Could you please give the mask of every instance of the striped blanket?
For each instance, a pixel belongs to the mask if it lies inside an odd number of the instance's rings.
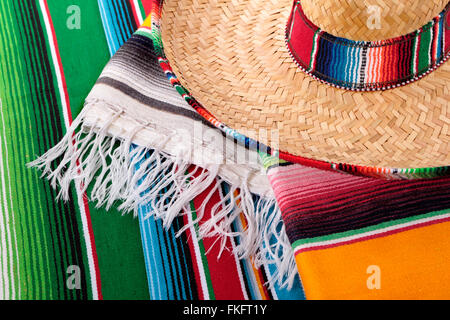
[[[67,202],[55,202],[56,193],[46,181],[39,179],[38,172],[26,168],[25,164],[44,152],[62,138],[67,127],[80,111],[85,98],[110,56],[106,38],[108,26],[136,28],[134,1],[48,0],[9,0],[0,2],[0,55],[2,62],[0,79],[0,299],[110,299],[114,298],[131,299],[149,299],[149,294],[138,224],[130,217],[121,217],[114,207],[108,214],[88,203],[79,188],[71,185]],[[113,33],[112,37],[119,40],[118,35]]]
[[[304,287],[306,298],[449,298],[446,288],[450,249],[445,235],[449,232],[449,178],[402,180],[398,178],[414,176],[418,172],[381,172],[370,170],[369,175],[395,176],[398,180],[383,180],[368,176],[345,174],[338,171],[353,171],[353,167],[322,164],[308,167],[306,158],[295,164],[269,156],[247,139],[240,144],[225,138],[235,135],[234,131],[219,123],[194,101],[179,83],[163,53],[159,37],[160,1],[100,1],[96,4],[110,57],[114,55],[99,77],[78,117],[71,118],[69,82],[78,80],[80,68],[69,62],[55,63],[55,85],[63,112],[59,116],[67,128],[51,136],[35,122],[36,137],[44,137],[45,144],[36,143],[30,151],[31,157],[53,147],[32,164],[43,170],[52,187],[60,186],[58,196],[83,205],[85,211],[78,215],[83,225],[84,242],[79,241],[87,257],[90,281],[94,298],[105,296],[106,285],[114,286],[116,279],[104,285],[100,281],[113,267],[99,255],[133,244],[132,253],[143,249],[147,280],[133,287],[143,289],[153,299],[302,299]],[[89,221],[106,220],[86,213],[86,195],[99,207],[133,212],[138,216],[142,243],[136,244],[136,231],[115,237],[115,248],[96,250],[101,244],[110,245],[112,226],[99,236],[89,229]],[[51,54],[63,57],[61,46],[55,46],[58,32],[49,45]],[[4,264],[5,274],[13,274],[14,263]],[[17,235],[10,233],[3,243],[15,243]],[[39,181],[52,197],[56,193],[48,185]],[[15,96],[11,95],[8,106],[15,106]],[[47,199],[48,206],[61,206]],[[15,161],[4,161],[3,169]],[[144,20],[144,11],[153,15]],[[142,268],[132,276],[143,274]],[[144,22],[133,35],[138,23]],[[92,246],[95,235],[97,248]],[[34,119],[43,119],[40,113]]]
[[[2,178],[1,226],[2,241],[0,294],[5,299],[210,299],[304,299],[301,284],[292,258],[283,263],[281,269],[269,262],[291,249],[285,233],[281,229],[278,210],[271,208],[271,219],[278,232],[269,233],[269,241],[263,243],[260,238],[248,247],[244,235],[263,202],[254,198],[249,189],[263,196],[272,195],[267,178],[259,172],[259,160],[255,153],[249,156],[243,148],[241,154],[254,158],[251,166],[237,164],[236,152],[221,152],[235,164],[221,169],[210,167],[219,177],[205,171],[193,173],[202,183],[193,186],[202,189],[188,197],[186,215],[172,218],[169,229],[167,222],[156,218],[164,208],[164,203],[176,202],[179,195],[176,191],[171,197],[160,196],[164,201],[108,201],[105,209],[88,200],[87,195],[98,204],[103,202],[95,184],[85,184],[79,181],[66,185],[62,194],[67,201],[54,202],[58,194],[47,181],[38,179],[37,171],[25,169],[24,164],[55,145],[65,135],[71,137],[73,124],[89,91],[104,65],[128,39],[150,11],[150,1],[126,0],[41,1],[9,1],[0,5],[0,25],[32,26],[31,31],[11,28],[1,40],[0,54],[7,57],[9,63],[3,67],[2,74],[10,76],[1,78],[2,150],[1,174]],[[149,49],[137,62],[137,67],[151,71],[147,97],[155,109],[173,114],[180,112],[181,116],[198,120],[168,81],[154,58],[146,60],[153,52]],[[140,48],[142,37],[134,35],[124,48],[113,57],[90,96],[103,84],[117,90],[118,80],[104,75],[117,72],[122,57],[128,60],[131,47]],[[239,219],[231,219],[226,230],[232,233],[232,238],[217,233],[207,238],[200,235],[210,233],[215,224],[207,224],[223,205],[222,214],[235,215]],[[154,194],[148,183],[150,177],[169,175],[170,171],[142,172],[138,183],[127,191],[136,194]],[[133,144],[123,146],[146,156],[136,158],[131,168],[138,170],[150,164],[144,160],[152,154],[146,140],[143,148]],[[118,207],[135,210],[139,221],[118,214]],[[205,148],[202,157],[194,158],[193,163],[217,156],[217,152]],[[214,132],[208,138],[220,138],[218,146],[224,141],[220,133]],[[170,190],[170,184],[156,190],[160,194]],[[235,201],[247,203],[244,209],[234,207]],[[95,172],[93,178],[101,182],[103,172]],[[158,162],[167,154],[163,150],[158,153]],[[245,183],[246,188],[237,191],[236,184]],[[273,198],[264,206],[275,208]],[[193,170],[189,159],[185,163],[186,169]],[[283,269],[291,275],[287,278],[279,272]],[[234,144],[225,145],[225,150],[234,149]],[[142,102],[135,92],[130,95],[138,101]],[[9,46],[13,38],[19,46]],[[109,97],[109,89],[101,93]],[[201,120],[202,127],[211,127]],[[253,251],[243,250],[244,244]]]
[[[195,299],[270,300],[274,299],[291,300],[304,300],[304,295],[298,275],[295,276],[294,283],[290,289],[284,288],[277,284],[268,287],[267,283],[277,270],[273,264],[264,264],[258,268],[251,259],[240,259],[233,251],[239,244],[239,238],[226,239],[226,250],[222,251],[216,242],[221,239],[216,237],[200,239],[197,235],[198,227],[211,217],[212,208],[229,192],[229,186],[225,183],[214,181],[205,191],[190,202],[191,213],[183,217],[176,217],[167,233],[163,227],[162,220],[156,219],[152,216],[152,207],[148,204],[141,205],[139,209],[139,216],[151,298],[156,299]],[[204,216],[198,224],[191,226],[177,238],[177,234],[197,216],[205,199],[213,189],[217,189],[208,200]],[[234,223],[231,229],[235,232],[241,231],[247,224],[245,217],[242,213]],[[276,245],[276,238],[271,238],[271,245]]]
[[[101,74],[86,100],[83,110],[74,121],[61,141],[31,164],[43,171],[53,187],[60,186],[59,198],[67,199],[70,185],[73,181],[93,202],[108,209],[116,203],[120,203],[119,210],[134,212],[137,216],[142,205],[150,205],[152,215],[162,221],[164,227],[170,227],[177,217],[191,215],[190,201],[194,201],[215,181],[219,182],[199,205],[201,209],[198,218],[190,221],[183,228],[184,232],[202,220],[197,232],[200,238],[217,237],[221,253],[227,248],[227,239],[240,240],[232,252],[241,259],[252,259],[257,268],[272,264],[276,266],[268,280],[269,284],[292,287],[296,278],[295,262],[273,193],[257,152],[224,137],[223,133],[207,121],[192,108],[174,87],[161,67],[154,46],[155,39],[150,31],[151,21],[150,15],[143,24],[115,54]],[[210,199],[222,183],[227,183],[231,189],[212,209],[211,215],[206,221],[202,221]],[[241,230],[232,230],[235,221],[240,219],[240,210],[244,216],[247,226]],[[186,174],[192,165],[196,165],[194,172]],[[277,244],[269,243],[274,236]]]
[[[282,161],[263,155],[268,174],[282,212],[288,235],[294,249],[297,263],[307,299],[448,299],[450,295],[447,284],[450,279],[448,272],[450,265],[450,243],[448,237],[450,230],[450,178],[412,180],[385,180],[326,171]]]
[[[192,220],[192,216],[177,217],[168,230],[162,225],[164,221],[154,218],[152,205],[148,203],[141,203],[138,212],[151,299],[249,299],[253,300],[288,299],[305,299],[298,274],[289,289],[283,288],[278,284],[268,285],[270,278],[277,273],[277,269],[271,264],[266,264],[256,267],[252,259],[240,259],[232,249],[238,245],[239,238],[228,239],[225,250],[220,259],[216,259],[221,254],[219,246],[215,245],[219,238],[215,237],[203,239],[197,238],[196,231],[198,225],[191,225],[187,232],[177,236],[179,231]],[[142,63],[148,63],[152,72],[146,75],[153,80],[145,87],[150,89],[151,97],[160,97],[166,99],[171,96],[179,97],[177,93],[173,90],[156,64],[151,64],[156,62],[151,50],[143,52]],[[193,217],[202,210],[202,204],[206,200],[208,212],[199,223],[207,221],[213,207],[219,203],[230,187],[225,183],[216,179],[209,187],[190,202]],[[116,63],[120,64],[120,58],[127,55],[127,49],[135,44],[132,36],[123,47],[112,41],[108,41],[111,52],[116,54],[102,75],[108,74]],[[242,213],[240,219],[233,223],[234,232],[244,229],[246,221],[245,217]],[[166,108],[171,106],[154,99],[152,106],[156,104],[160,107]],[[136,171],[146,162],[143,160],[136,164]],[[212,197],[206,199],[213,188],[217,188]],[[169,186],[159,191],[161,197],[169,188]],[[134,60],[128,60],[127,67],[134,64]],[[103,83],[105,78],[100,77],[97,83]],[[147,194],[152,191],[151,187],[144,190]],[[146,154],[146,158],[151,157],[151,151]],[[114,49],[122,47],[120,51],[116,53]],[[277,240],[272,238],[271,245]]]

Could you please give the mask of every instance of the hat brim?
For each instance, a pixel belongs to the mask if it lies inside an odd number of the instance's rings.
[[[285,26],[291,10],[291,0],[268,1],[209,1],[205,3],[191,0],[165,1],[161,21],[162,38],[166,55],[174,71],[181,83],[197,101],[221,122],[244,135],[290,154],[335,163],[347,163],[362,166],[397,168],[416,168],[450,166],[450,80],[450,64],[446,63],[419,81],[394,89],[375,92],[357,92],[338,89],[313,79],[298,68],[285,45]]]

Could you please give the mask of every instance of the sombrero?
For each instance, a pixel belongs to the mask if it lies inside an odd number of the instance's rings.
[[[161,37],[167,62],[182,85],[204,110],[206,115],[247,137],[278,148],[284,154],[335,163],[344,163],[363,167],[414,168],[444,167],[450,165],[450,65],[446,62],[450,49],[450,20],[448,0],[409,0],[399,3],[392,0],[363,1],[353,0],[260,0],[166,0],[160,3],[162,8],[160,20],[152,18],[161,30]],[[276,134],[258,135],[262,131]]]

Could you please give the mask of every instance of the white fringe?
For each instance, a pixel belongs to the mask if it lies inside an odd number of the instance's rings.
[[[119,110],[101,128],[91,124],[89,128],[83,125],[86,107],[73,123],[64,137],[56,146],[27,166],[41,169],[53,188],[59,187],[58,199],[68,200],[70,182],[80,183],[83,194],[91,187],[89,197],[98,207],[102,206],[108,209],[115,204],[119,205],[119,210],[137,215],[139,206],[147,204],[153,209],[150,215],[162,220],[165,228],[169,228],[176,217],[192,213],[189,205],[190,201],[206,190],[214,180],[225,182],[218,174],[220,165],[211,165],[204,168],[195,166],[193,172],[187,173],[192,164],[186,161],[180,156],[174,157],[158,149],[132,145],[133,137],[142,128],[138,127],[126,137],[108,136],[108,128],[122,114]],[[229,238],[237,238],[239,244],[233,249],[240,259],[251,259],[256,267],[275,263],[277,272],[268,279],[268,285],[272,286],[276,283],[283,288],[292,288],[297,271],[292,247],[287,237],[279,209],[274,198],[269,199],[257,197],[250,192],[246,180],[239,185],[231,185],[230,189],[214,207],[211,214],[211,218],[199,225],[199,238],[216,236],[220,245],[220,253],[227,248],[226,243]],[[202,220],[206,203],[217,189],[217,183],[197,212],[197,219],[179,231],[179,235]],[[241,212],[245,217],[248,226],[243,230],[233,231],[232,224],[240,219]]]

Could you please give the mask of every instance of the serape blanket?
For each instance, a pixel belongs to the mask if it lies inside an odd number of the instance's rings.
[[[208,255],[200,255],[203,260],[196,260],[196,270],[178,277],[174,276],[181,267],[181,261],[172,258],[197,254],[208,237],[214,236],[212,249],[216,257],[225,254],[231,245],[231,260],[249,263],[254,271],[263,268],[268,280],[272,275],[272,285],[294,285],[297,281],[292,269],[291,249],[293,250],[307,298],[445,298],[449,295],[445,288],[449,251],[447,238],[449,209],[448,178],[405,181],[400,178],[427,177],[427,172],[391,171],[323,163],[301,158],[301,164],[291,163],[259,153],[267,170],[268,182],[259,171],[261,164],[251,151],[265,146],[251,146],[252,141],[236,136],[236,132],[215,121],[180,85],[163,54],[159,34],[160,1],[153,1],[152,15],[117,53],[104,70],[87,100],[86,107],[59,144],[33,164],[45,171],[53,186],[61,185],[60,197],[68,198],[68,185],[73,181],[82,186],[83,192],[90,188],[90,197],[108,208],[119,200],[121,210],[135,211],[140,218],[151,294],[158,298],[219,297],[221,292],[212,290],[214,280],[206,281],[208,272],[198,272]],[[166,240],[148,240],[156,235],[154,227],[168,228],[171,241],[187,235],[187,244],[194,237],[198,237],[193,247],[177,247],[184,255],[156,254]],[[264,298],[260,291],[258,296],[247,289],[244,294],[242,280],[239,289],[228,296]],[[224,136],[233,137],[241,143],[230,147],[237,149],[229,154]],[[245,165],[240,165],[237,158],[243,154],[247,157]],[[162,271],[158,276],[154,271],[162,264]],[[199,129],[200,137],[189,134]],[[394,178],[398,180],[382,180],[377,177]],[[352,172],[359,175],[344,174],[338,171]],[[195,285],[185,279],[196,279]],[[222,193],[214,204],[219,189]],[[242,226],[236,226],[241,218]]]
[[[366,167],[317,161],[279,152],[277,157],[270,157],[265,153],[261,153],[293,248],[307,298],[315,299],[326,298],[413,298],[417,299],[438,298],[448,298],[449,292],[446,288],[449,251],[447,238],[449,209],[448,178],[429,179],[447,175],[448,167],[424,169],[405,169]],[[182,87],[165,56],[161,36],[160,20],[163,1],[154,0],[152,10],[153,23],[151,30],[156,40],[155,45],[161,66],[173,84],[194,109],[228,136],[235,139],[251,149],[256,142],[248,139],[219,121],[212,115]],[[381,287],[381,270],[385,275],[383,282],[389,284]],[[266,150],[273,155],[277,155],[276,150]],[[428,180],[402,180],[419,178]],[[348,175],[342,172],[355,174]]]
[[[137,12],[144,14],[143,3],[149,13],[149,2],[129,1],[53,0],[8,0],[0,2],[0,55],[1,59],[0,86],[0,299],[149,299],[149,293],[138,223],[130,217],[122,217],[113,206],[109,213],[88,203],[77,186],[70,186],[68,201],[55,203],[56,193],[46,181],[39,179],[38,172],[26,168],[25,164],[44,152],[62,138],[70,122],[79,113],[85,98],[110,56],[107,37],[117,42],[124,41],[124,35],[117,31],[124,29],[135,29],[139,25]]]
[[[239,241],[231,251],[241,259],[251,259],[256,268],[273,265],[267,284],[291,288],[298,279],[292,249],[285,232],[280,213],[257,152],[226,138],[223,133],[208,122],[192,108],[174,87],[161,67],[154,49],[154,38],[150,31],[151,21],[150,15],[142,25],[114,55],[101,74],[86,100],[84,109],[74,121],[63,139],[50,150],[31,164],[43,170],[53,187],[60,187],[59,197],[67,199],[70,183],[75,182],[99,206],[109,208],[116,203],[120,203],[118,209],[125,211],[133,211],[137,216],[142,205],[150,206],[153,217],[161,219],[164,227],[169,228],[178,217],[192,214],[190,203],[206,191],[213,181],[218,182],[199,205],[198,217],[187,222],[179,234],[199,223],[197,232],[200,239],[215,237],[220,254],[227,249],[227,240]],[[209,201],[222,183],[229,184],[229,190],[213,208],[209,218],[203,221]],[[246,221],[245,229],[233,230],[235,222],[241,219],[241,211]],[[192,164],[196,169],[189,173]]]
[[[223,234],[213,234],[209,237],[204,237],[214,225],[209,223],[217,208],[231,202],[248,201],[240,196],[242,191],[211,175],[200,192],[189,197],[189,213],[183,217],[173,217],[171,227],[149,214],[160,215],[162,206],[156,206],[157,213],[150,202],[133,202],[133,206],[139,217],[142,240],[141,246],[136,222],[129,217],[121,217],[115,212],[104,214],[105,210],[87,201],[95,186],[79,183],[65,186],[65,202],[53,202],[57,194],[47,183],[39,180],[38,188],[46,190],[45,202],[48,206],[70,208],[65,211],[55,212],[56,219],[52,228],[59,228],[59,220],[74,216],[81,226],[72,225],[50,243],[54,247],[63,244],[72,248],[80,245],[85,266],[78,260],[68,266],[81,266],[83,291],[63,288],[68,276],[62,262],[54,280],[45,285],[55,286],[48,295],[34,293],[33,290],[43,290],[42,279],[18,288],[27,294],[19,293],[12,288],[7,295],[10,283],[5,284],[4,298],[57,298],[114,299],[304,299],[301,284],[292,260],[281,258],[289,245],[279,220],[272,220],[276,233],[265,233],[269,241],[256,240],[244,250],[242,242],[249,241],[238,237],[248,231],[248,212],[258,212],[263,202],[247,191],[247,197],[252,197],[245,211],[228,204],[226,211],[227,215],[235,215],[239,219],[231,219],[226,229],[233,235],[225,238]],[[28,151],[26,160],[21,162],[21,169],[37,178],[36,172],[24,169],[23,164],[56,143],[65,134],[71,136],[70,125],[80,111],[83,100],[103,65],[122,45],[144,19],[150,8],[150,1],[101,1],[79,1],[66,2],[39,1],[39,21],[48,33],[43,44],[49,51],[36,50],[34,54],[53,60],[50,66],[53,79],[52,96],[40,87],[50,75],[45,74],[37,78],[35,90],[28,92],[27,98],[34,101],[20,106],[27,106],[25,121],[30,121],[30,109],[46,100],[50,100],[46,116],[36,114],[34,120],[43,125],[45,118],[55,120],[42,129],[30,145],[41,146]],[[267,179],[257,171],[255,162],[250,169],[236,164],[219,170],[234,186],[245,178],[249,188],[263,196],[272,195]],[[169,99],[182,106],[178,94],[171,86],[153,57],[149,60],[153,73],[153,85],[162,85],[162,91],[149,85],[152,101],[165,107],[170,106],[165,99]],[[16,105],[17,92],[12,84],[11,87],[3,87],[2,101],[12,107]],[[96,56],[84,50],[93,37],[103,40],[96,42]],[[41,207],[41,212],[31,212],[42,221],[47,218],[49,207]],[[279,219],[279,212],[271,199],[264,208],[274,207],[269,212]],[[149,193],[152,189],[139,183],[133,192]],[[107,205],[108,211],[116,211],[116,207],[128,204],[114,201]],[[8,275],[20,278],[11,261]],[[43,275],[48,270],[41,264],[32,270]],[[275,257],[288,277],[280,276],[280,268],[273,263]],[[164,197],[166,203],[178,198],[176,193],[170,197]],[[138,169],[145,161],[141,158],[134,162]],[[197,224],[191,215],[204,215]],[[56,259],[42,251],[49,263]],[[110,67],[121,57],[120,51],[111,62]],[[205,151],[206,157],[217,156],[216,152]],[[146,282],[142,255],[143,248],[147,277]],[[8,66],[13,70],[19,63],[19,59]],[[11,3],[11,11],[22,4]],[[140,63],[153,53],[151,49],[143,58]],[[29,197],[29,191],[15,198],[25,197]],[[143,151],[133,144],[127,147]],[[236,166],[245,172],[236,174]],[[95,179],[102,177],[101,173],[95,172]],[[159,188],[157,192],[166,192],[168,188]],[[23,228],[28,228],[28,220],[23,222]],[[25,277],[29,278],[29,270],[24,270]],[[22,6],[24,16],[28,3]],[[258,246],[266,246],[266,250],[258,250]],[[236,148],[232,143],[224,148]],[[121,52],[127,55],[126,46]],[[221,137],[216,132],[212,137]],[[257,157],[253,154],[254,161],[258,162]],[[50,128],[60,128],[54,132]],[[28,255],[27,248],[22,253]],[[22,262],[22,257],[15,260]]]
[[[448,237],[450,229],[450,178],[410,180],[386,180],[327,171],[278,160],[262,154],[267,172],[281,210],[288,235],[294,249],[299,272],[303,281],[305,293],[308,299],[450,299],[450,292],[448,288],[450,261],[450,242]]]
[[[449,253],[448,248],[447,225],[449,210],[448,178],[429,179],[447,175],[447,167],[428,169],[405,169],[366,167],[317,161],[287,154],[280,152],[276,158],[260,152],[263,160],[280,209],[287,232],[295,252],[297,262],[307,298],[317,299],[322,298],[449,298],[446,286]],[[165,56],[161,39],[160,20],[163,1],[154,0],[152,10],[153,23],[151,30],[156,40],[155,47],[161,66],[173,84],[194,109],[228,136],[251,148],[255,143],[219,121],[212,115],[182,87]],[[383,282],[389,284],[381,289],[380,273],[387,274]],[[429,180],[402,180],[424,178]],[[276,155],[273,150],[266,150]],[[342,172],[355,174],[348,175]]]
[[[178,232],[188,223],[187,217],[177,217],[169,229],[164,228],[162,221],[151,216],[152,208],[150,204],[140,204],[138,211],[139,219],[151,299],[161,300],[218,299],[243,299],[252,300],[289,299],[305,299],[298,275],[295,276],[294,283],[290,289],[282,288],[278,284],[268,285],[269,280],[272,275],[277,274],[276,268],[272,265],[263,265],[258,269],[250,259],[239,259],[238,255],[232,251],[238,239],[228,239],[226,251],[222,254],[215,244],[218,240],[218,236],[205,239],[196,239],[195,230],[199,226],[191,226],[187,232],[177,236]],[[190,202],[190,207],[193,211],[193,215],[197,214],[213,186],[219,187],[211,198],[206,200],[209,211],[218,202],[229,187],[225,183],[218,181],[213,181],[210,187]],[[152,75],[156,84],[170,86],[161,73],[155,72]],[[108,40],[111,53],[115,54],[117,49],[122,46],[123,42],[119,42],[120,46],[114,41]],[[234,222],[233,228],[244,228],[245,218],[243,214],[240,220]],[[142,161],[135,166],[137,171],[146,161]],[[170,188],[166,188],[160,191],[161,197]],[[275,244],[276,239],[271,239],[271,245]],[[208,221],[208,213],[202,220]],[[151,152],[147,152],[146,158],[150,157]],[[143,192],[151,192],[151,187]],[[154,90],[156,95],[160,90]],[[149,59],[150,64],[155,60]],[[159,70],[154,67],[153,71]],[[125,36],[130,37],[131,33]]]
[[[174,237],[174,230],[165,230],[160,222],[140,217],[143,235],[148,229],[145,224],[154,224],[152,236],[156,233],[162,238],[155,240],[141,239],[138,221],[129,216],[122,216],[114,204],[108,211],[95,207],[76,186],[69,186],[68,201],[55,202],[56,193],[46,181],[39,179],[37,172],[26,168],[25,164],[49,148],[62,138],[68,125],[78,114],[88,93],[107,61],[132,33],[150,11],[149,1],[74,0],[24,1],[9,0],[0,2],[0,24],[3,30],[0,39],[0,55],[3,62],[0,80],[0,237],[1,241],[0,264],[0,299],[175,299],[203,298],[196,291],[188,295],[166,294],[155,294],[154,288],[167,292],[174,292],[179,284],[163,284],[150,275],[167,273],[167,265],[161,264],[149,267],[143,258],[152,252],[148,247],[156,248],[161,255],[175,259],[184,259],[187,264],[194,265],[194,259],[163,246],[163,238],[183,246],[188,238]],[[263,285],[267,276],[264,272],[255,268],[254,275],[238,278],[237,286],[243,283],[250,288],[239,296],[253,299],[265,299],[285,296],[281,288],[270,295]],[[216,291],[222,291],[214,284],[210,298],[221,296]],[[302,297],[301,291],[292,290],[287,297]],[[209,274],[216,274],[220,269],[216,263],[216,269],[209,268]],[[193,288],[192,278],[183,281]],[[228,281],[234,289],[235,281]],[[147,280],[146,269],[151,271]],[[199,262],[205,258],[198,255]]]
[[[277,273],[274,264],[265,264],[258,268],[250,259],[240,259],[232,250],[240,243],[238,238],[227,238],[226,249],[222,252],[217,243],[219,237],[197,238],[197,226],[209,219],[212,209],[229,190],[229,185],[215,180],[205,191],[190,202],[191,214],[176,218],[167,232],[162,225],[162,220],[152,217],[152,207],[148,204],[142,205],[139,209],[139,216],[151,298],[161,300],[210,300],[214,299],[239,300],[304,300],[304,294],[298,274],[291,289],[283,288],[276,283],[270,286],[267,284],[271,276]],[[191,225],[187,231],[178,236],[178,232],[195,217],[201,209],[202,204],[209,193],[215,186],[219,186],[207,203],[206,212],[199,224]],[[241,218],[233,223],[233,231],[242,230],[246,225],[245,217],[241,214]],[[275,245],[277,239],[271,238],[271,244]]]
[[[449,212],[448,178],[405,181],[401,179],[430,178],[445,175],[447,168],[423,169],[406,169],[372,168],[342,164],[325,163],[280,153],[280,157],[299,164],[290,163],[261,153],[278,203],[283,214],[283,219],[293,246],[307,298],[436,298],[449,297],[445,287],[448,252],[446,223]],[[164,55],[159,22],[163,1],[155,0],[152,10],[153,23],[151,29],[157,41],[155,45],[161,66],[173,84],[194,109],[227,135],[250,147],[253,142],[214,118],[182,87]],[[340,250],[327,260],[314,260],[306,253],[307,258],[301,258],[302,252],[323,252],[325,258],[333,248],[338,246],[349,252],[347,260]],[[379,272],[389,273],[385,280],[390,285],[381,290]],[[359,250],[352,250],[350,243],[371,243]],[[367,262],[367,257],[376,260],[366,266],[354,262],[359,260]],[[425,226],[443,226],[441,230],[429,230]],[[409,230],[421,230],[422,234],[412,234]],[[385,239],[384,243],[376,243],[374,239]],[[348,171],[356,176],[341,174]],[[402,239],[395,245],[390,241]],[[304,172],[293,170],[302,167]],[[418,247],[408,246],[409,241]],[[425,249],[429,240],[430,250]],[[418,260],[422,263],[415,267]]]

